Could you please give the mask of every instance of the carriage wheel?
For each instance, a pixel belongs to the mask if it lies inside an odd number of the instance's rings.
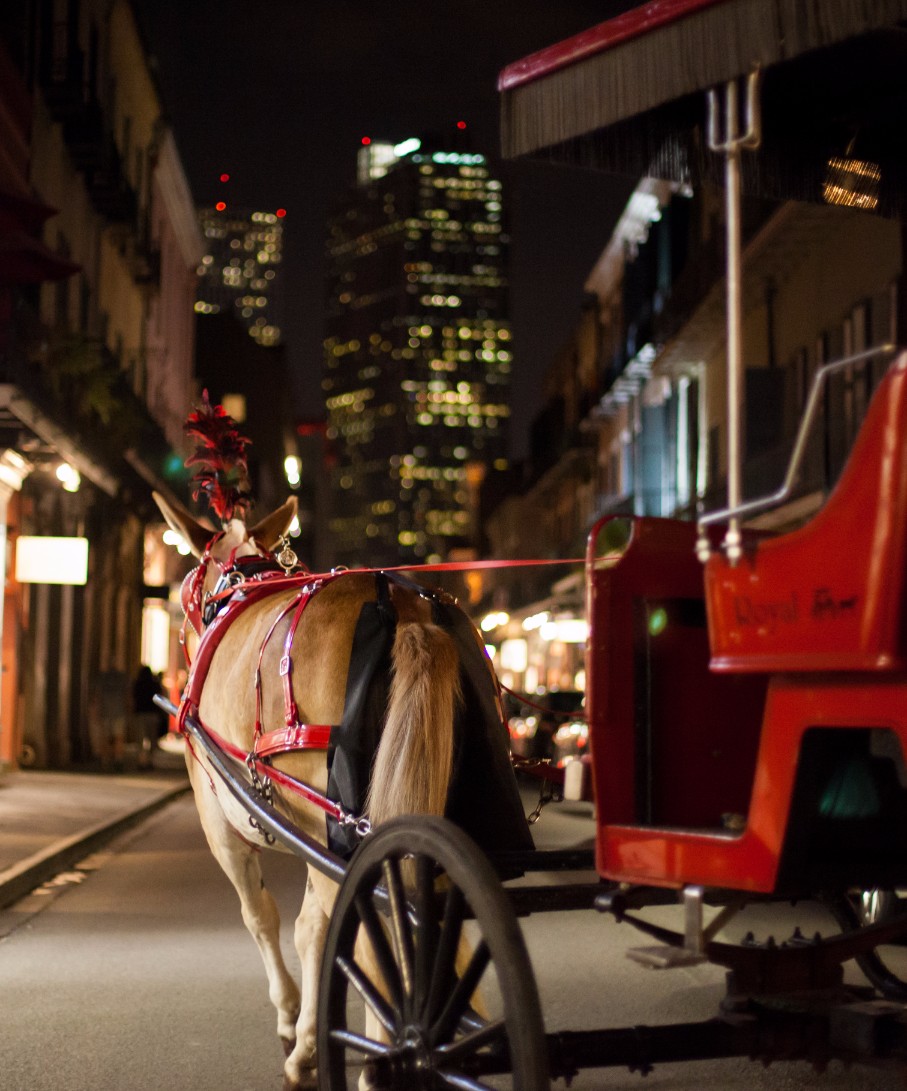
[[[907,952],[903,939],[897,944],[880,946],[854,958],[860,969],[873,986],[888,1000],[907,1001]],[[871,889],[856,895],[840,897],[830,904],[831,911],[844,931],[851,931],[882,921],[907,908],[893,890]]]
[[[511,905],[491,865],[467,835],[443,818],[423,816],[393,820],[380,828],[356,852],[340,890],[327,935],[320,983],[318,1021],[319,1089],[329,1091],[356,1087],[360,1071],[365,1070],[370,1087],[384,1091],[431,1091],[453,1088],[469,1091],[506,1087],[519,1091],[546,1091],[549,1087],[547,1049],[538,995],[526,948]],[[374,951],[374,969],[368,971],[356,957],[359,929]],[[379,1040],[362,1030],[362,1012],[367,1010],[383,1029]],[[499,1008],[486,1018],[478,1013],[477,989]],[[463,935],[475,941],[466,960],[455,958]]]

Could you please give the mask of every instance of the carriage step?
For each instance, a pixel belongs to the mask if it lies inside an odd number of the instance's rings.
[[[682,947],[666,945],[631,948],[627,950],[627,956],[634,961],[650,969],[670,969],[698,965],[707,961],[704,954]]]

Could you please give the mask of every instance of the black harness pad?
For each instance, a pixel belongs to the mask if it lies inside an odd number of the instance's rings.
[[[380,740],[390,685],[391,653],[396,624],[396,615],[387,595],[383,575],[379,580],[379,599],[362,605],[355,631],[349,666],[342,723],[332,728],[328,759],[329,773],[327,795],[347,812],[358,816],[362,814],[369,782],[373,757]],[[342,827],[333,817],[327,816],[329,849],[343,857],[350,856],[360,841],[353,826]]]
[[[431,595],[433,620],[448,632],[457,646],[463,702],[456,712],[454,763],[445,816],[466,831],[487,854],[533,850],[533,843],[510,759],[507,726],[502,722],[492,672],[466,615]],[[387,592],[388,579],[427,595],[426,589],[407,578],[377,574],[378,600],[362,605],[352,646],[342,724],[332,728],[327,796],[350,814],[362,815],[374,755],[381,737],[388,698],[396,614]],[[328,816],[328,846],[339,855],[348,859],[360,841],[354,828],[342,826]]]

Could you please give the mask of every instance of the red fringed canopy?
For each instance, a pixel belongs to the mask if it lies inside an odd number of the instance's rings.
[[[720,181],[722,159],[704,149],[705,90],[744,75],[756,64],[762,69],[763,148],[742,158],[745,192],[777,199],[820,200],[829,159],[846,153],[881,166],[880,213],[907,217],[907,0],[654,0],[507,67],[501,74],[503,152],[510,157],[528,154],[635,176],[648,175],[695,184],[704,178]]]

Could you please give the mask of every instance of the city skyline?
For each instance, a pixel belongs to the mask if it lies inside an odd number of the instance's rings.
[[[360,152],[360,183],[336,203],[331,216],[328,249],[327,311],[323,386],[334,456],[331,527],[342,563],[385,563],[399,556],[420,560],[441,558],[452,546],[475,543],[477,488],[488,469],[506,467],[512,346],[508,283],[509,237],[503,185],[481,153],[452,149],[449,142],[425,145],[415,138],[399,146],[396,160],[388,157],[388,149],[364,143]]]
[[[286,208],[284,270],[293,295],[287,298],[286,342],[299,410],[308,418],[319,410],[324,271],[324,226],[329,204],[355,177],[355,154],[362,136],[397,142],[464,120],[475,151],[494,156],[499,148],[497,74],[507,63],[626,9],[633,3],[572,0],[555,8],[536,0],[522,6],[518,20],[507,5],[396,3],[377,19],[358,3],[249,6],[206,0],[183,6],[155,0],[136,0],[197,204],[212,205],[221,195],[220,173],[230,172],[234,203],[241,207]],[[528,161],[504,164],[512,193],[514,354],[520,362],[514,371],[511,454],[519,458],[527,452],[529,422],[537,410],[541,376],[569,334],[583,299],[583,284],[635,181]]]

